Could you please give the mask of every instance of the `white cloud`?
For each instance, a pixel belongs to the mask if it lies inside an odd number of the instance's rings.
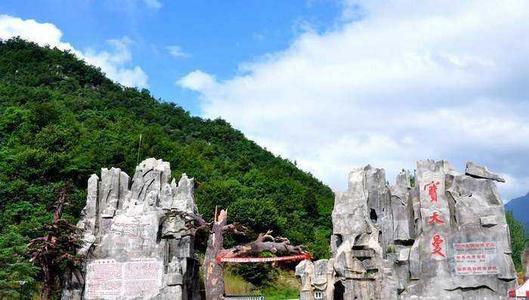
[[[513,177],[508,174],[501,174],[506,181],[506,183],[498,185],[499,191],[501,194],[514,195],[511,197],[503,200],[507,201],[506,202],[518,197],[523,196],[528,194],[528,190],[527,188],[529,185],[529,176],[525,177],[519,176],[521,177]]]
[[[177,84],[188,89],[204,91],[214,89],[216,86],[216,82],[215,78],[210,75],[199,70],[197,70],[188,74],[184,77],[177,81]]]
[[[100,67],[108,77],[126,86],[148,87],[148,77],[142,69],[138,66],[128,67],[128,65],[132,60],[130,49],[131,40],[129,38],[125,37],[121,39],[115,39],[107,41],[111,49],[110,51],[95,51],[91,49],[86,50],[81,56],[89,63]]]
[[[475,1],[427,0],[423,1],[391,0],[387,1],[348,1],[343,15],[352,19],[334,31],[322,33],[304,32],[286,50],[266,55],[262,61],[241,64],[242,73],[228,80],[218,81],[204,71],[196,70],[178,81],[181,86],[199,92],[204,117],[223,117],[262,145],[283,156],[297,161],[299,165],[335,188],[344,189],[347,171],[354,166],[369,164],[386,168],[390,180],[402,168],[414,168],[414,161],[426,158],[449,159],[461,170],[466,160],[473,160],[507,176],[511,181],[499,188],[506,200],[529,191],[529,155],[529,75],[529,45],[524,38],[529,35],[529,2],[521,0]]]
[[[56,47],[63,50],[73,50],[73,47],[68,43],[62,42],[62,33],[54,24],[48,23],[40,23],[31,19],[26,20],[6,15],[0,15],[0,38],[5,40],[15,36],[19,36],[24,39],[32,41],[40,45],[48,45],[52,47]]]
[[[56,47],[62,50],[70,50],[80,58],[91,64],[99,67],[109,78],[126,86],[148,87],[148,77],[142,69],[138,66],[130,66],[132,59],[130,49],[131,39],[125,38],[107,41],[111,49],[107,51],[97,51],[90,49],[83,51],[76,49],[70,44],[62,40],[63,34],[60,29],[53,24],[49,23],[40,23],[31,19],[26,20],[19,18],[6,15],[0,15],[0,39],[7,39],[18,36],[26,40],[32,41],[42,46],[47,46]]]
[[[167,46],[166,48],[170,55],[176,58],[185,58],[190,57],[190,55],[182,50],[180,46],[174,45],[170,45],[172,46]]]

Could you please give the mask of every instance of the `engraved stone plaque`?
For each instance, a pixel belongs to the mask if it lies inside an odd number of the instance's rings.
[[[497,254],[496,242],[469,242],[467,243],[454,243],[455,257],[455,270],[457,275],[483,275],[498,274],[499,272],[496,260]]]
[[[112,259],[101,259],[92,261],[87,265],[87,281],[85,294],[87,299],[107,299],[122,296],[126,297],[137,296],[149,297],[158,294],[162,283],[163,266],[162,262],[154,259],[146,259],[123,262],[117,262]]]
[[[87,265],[87,269],[85,293],[87,299],[112,298],[120,295],[122,282],[122,264],[112,259],[102,259],[100,260],[95,260]]]

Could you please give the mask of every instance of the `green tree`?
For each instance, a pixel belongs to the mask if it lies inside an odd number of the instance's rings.
[[[0,237],[0,299],[13,299],[21,297],[20,293],[27,287],[32,287],[35,282],[35,276],[37,275],[38,269],[29,262],[28,257],[25,256],[26,248],[26,244],[30,241],[18,233],[16,226],[9,226]]]
[[[0,270],[1,293],[20,278],[36,278],[37,274],[22,254],[29,240],[45,235],[41,224],[51,224],[51,212],[57,194],[67,181],[72,183],[68,201],[71,205],[64,210],[63,218],[72,222],[77,219],[86,199],[86,181],[92,173],[98,173],[101,167],[118,167],[129,174],[133,172],[138,160],[148,157],[161,158],[171,163],[174,178],[185,172],[197,181],[196,198],[199,209],[206,219],[211,219],[215,205],[233,210],[229,222],[239,222],[257,232],[272,228],[275,234],[287,237],[294,243],[307,245],[319,257],[327,255],[328,236],[324,236],[331,228],[330,216],[333,200],[332,191],[311,175],[301,171],[291,162],[276,156],[246,138],[243,134],[221,119],[207,120],[192,116],[174,103],[164,102],[153,98],[148,91],[124,87],[111,81],[99,70],[78,59],[71,53],[44,47],[18,39],[0,41],[0,243],[9,243],[2,252],[6,257],[11,253],[19,253],[15,260],[28,267],[11,276],[6,267]],[[10,267],[14,260],[0,260],[0,264],[10,262]],[[11,291],[17,293],[15,283]]]
[[[507,223],[509,227],[511,240],[512,254],[513,260],[517,271],[520,272],[524,269],[521,262],[521,256],[524,250],[528,245],[529,239],[525,230],[524,225],[513,217],[511,212],[507,211],[506,216]]]

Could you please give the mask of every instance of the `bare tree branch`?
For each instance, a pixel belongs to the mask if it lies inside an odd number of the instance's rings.
[[[65,265],[67,270],[73,270],[79,267],[82,257],[76,255],[76,250],[79,245],[79,233],[80,229],[61,218],[64,206],[66,205],[66,198],[68,191],[68,183],[59,192],[58,199],[54,206],[53,217],[53,223],[43,226],[43,230],[47,233],[45,236],[32,239],[28,245],[27,252],[31,257],[30,261],[35,264],[41,267],[43,275],[43,281],[41,289],[41,299],[51,299],[54,289],[56,289],[61,275],[63,271],[61,266]]]
[[[224,226],[223,228],[223,232],[225,233],[229,233],[239,235],[245,236],[248,231],[248,228],[242,225],[237,223],[232,223],[234,224],[229,224]]]
[[[289,240],[287,238],[279,237],[274,237],[270,234],[273,232],[269,230],[265,233],[260,233],[255,241],[243,245],[239,245],[229,249],[224,249],[220,251],[219,255],[223,257],[237,257],[256,256],[266,251],[278,256],[283,256],[299,254],[303,252],[302,246],[297,246],[291,245]]]

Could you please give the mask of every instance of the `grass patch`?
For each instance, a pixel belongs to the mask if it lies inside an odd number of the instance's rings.
[[[263,294],[267,300],[276,300],[295,299],[299,299],[299,291],[298,289],[290,288],[280,288],[268,287],[263,290]]]
[[[244,278],[236,273],[228,267],[224,271],[225,291],[226,295],[264,295],[267,300],[274,300],[297,299],[299,298],[300,283],[295,276],[294,272],[280,269],[275,269],[276,275],[274,276],[274,280],[267,282],[264,286],[258,287],[244,280]]]
[[[249,282],[245,281],[243,277],[234,273],[230,268],[226,268],[224,271],[225,294],[230,295],[248,295],[259,294],[259,290],[253,285]]]

